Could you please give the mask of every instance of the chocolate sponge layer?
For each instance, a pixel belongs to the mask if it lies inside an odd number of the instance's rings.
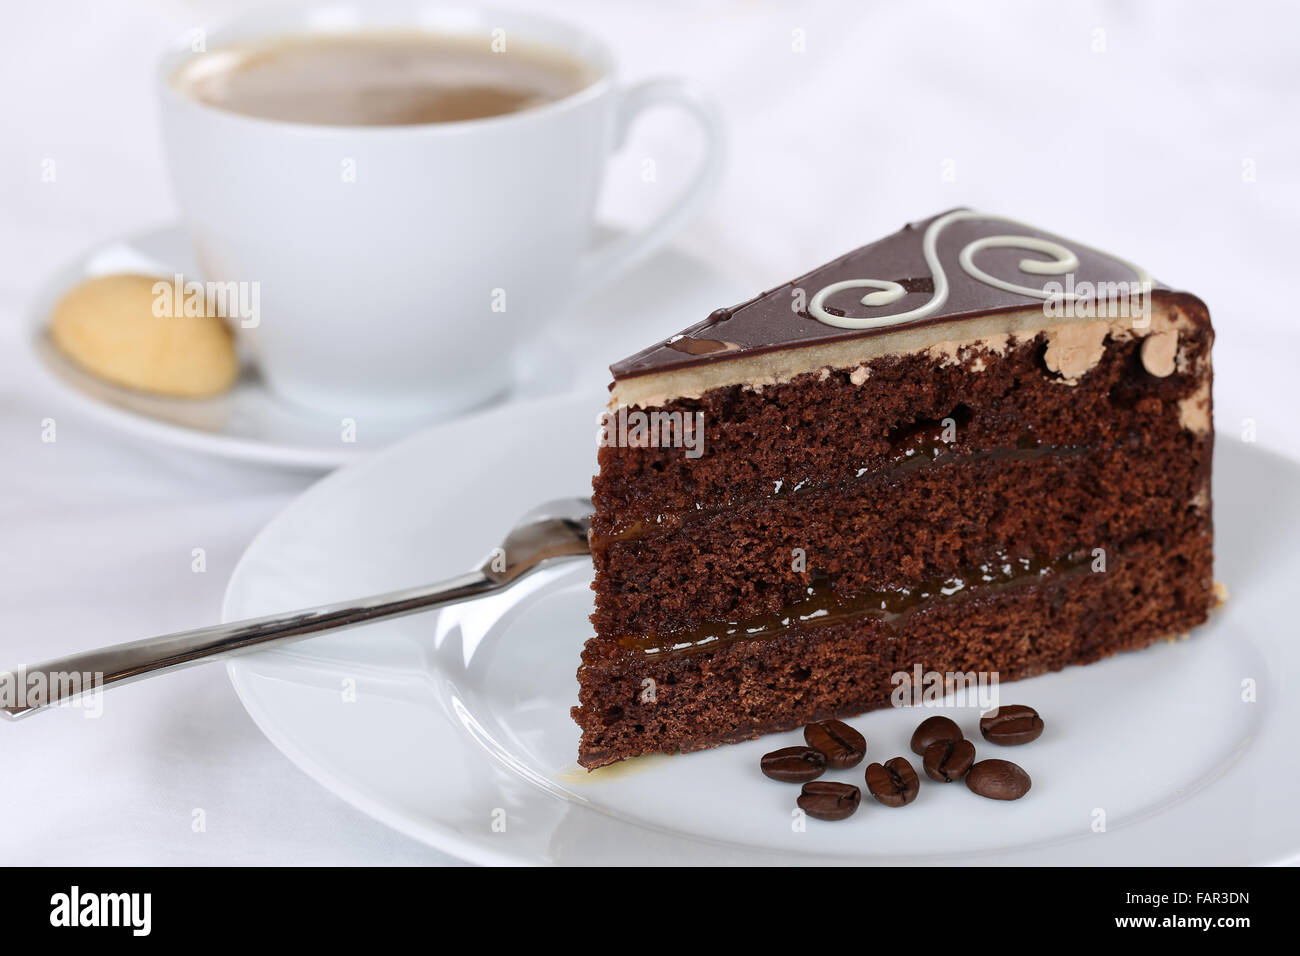
[[[603,539],[636,523],[704,508],[729,507],[793,488],[850,481],[864,470],[872,472],[906,460],[929,440],[941,437],[944,419],[956,421],[958,446],[971,452],[1029,444],[1065,447],[1111,447],[1136,434],[1156,443],[1182,432],[1178,403],[1191,399],[1207,378],[1213,333],[1205,316],[1189,315],[1192,330],[1179,336],[1185,369],[1162,379],[1152,376],[1141,363],[1141,339],[1109,343],[1099,362],[1074,385],[1066,385],[1045,366],[1046,338],[1044,334],[997,354],[976,349],[965,362],[948,362],[923,353],[878,358],[867,365],[867,377],[856,385],[849,370],[808,373],[786,383],[754,389],[734,385],[664,405],[659,411],[703,416],[704,454],[692,459],[679,448],[601,447],[593,490],[595,531]]]
[[[572,715],[582,729],[580,763],[592,769],[637,754],[691,751],[795,728],[814,720],[848,716],[890,705],[892,675],[920,665],[924,671],[996,673],[1003,683],[1147,646],[1160,638],[1180,635],[1204,621],[1211,602],[1212,574],[1209,540],[1196,535],[1172,549],[1163,544],[1136,541],[1101,574],[1085,569],[988,596],[942,600],[892,623],[867,619],[818,627],[794,627],[772,640],[736,641],[711,652],[649,659],[608,639],[591,638],[583,654],[580,697]],[[646,687],[654,687],[653,700],[647,700]]]
[[[1172,546],[1206,526],[1208,498],[1198,495],[1208,479],[1210,448],[1207,440],[1182,431],[1154,449],[1137,437],[1121,447],[1090,453],[1083,449],[1006,449],[1014,458],[954,451],[937,460],[791,496],[762,499],[704,515],[688,515],[680,525],[606,543],[593,551],[599,584],[593,622],[602,636],[677,632],[711,620],[738,620],[773,612],[799,599],[814,581],[828,576],[837,594],[848,597],[869,589],[906,588],[915,582],[946,578],[1005,556],[1055,558],[1079,550],[1112,550],[1140,533]],[[1168,468],[1171,456],[1185,461],[1189,467]]]

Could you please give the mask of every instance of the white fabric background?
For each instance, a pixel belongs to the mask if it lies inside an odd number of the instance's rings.
[[[624,78],[686,73],[717,93],[730,123],[732,156],[724,187],[679,242],[745,279],[755,292],[907,222],[959,204],[996,210],[1138,259],[1164,281],[1195,290],[1210,304],[1218,331],[1216,409],[1220,434],[1235,435],[1253,418],[1261,444],[1297,456],[1292,372],[1300,345],[1293,288],[1300,212],[1299,60],[1294,7],[1283,3],[905,3],[552,0],[534,5],[576,19],[607,38],[622,57]],[[8,10],[0,51],[0,666],[14,666],[74,650],[214,621],[227,576],[253,534],[312,479],[192,456],[122,438],[85,419],[39,373],[22,345],[22,309],[40,281],[87,246],[169,221],[174,214],[154,123],[153,62],[168,40],[237,6],[214,2],[51,0]],[[271,748],[241,710],[221,668],[213,665],[119,691],[98,722],[64,710],[0,729],[5,785],[0,791],[0,863],[431,863],[448,859],[391,833],[316,786]],[[610,171],[605,218],[628,225],[642,219],[686,173],[695,145],[688,128],[666,117],[648,120]],[[632,337],[648,342],[702,317],[670,314]],[[595,343],[587,364],[594,379],[613,358]],[[640,159],[656,159],[659,183],[641,182]],[[207,572],[190,571],[193,547],[207,548]],[[39,440],[44,418],[57,420],[58,442]],[[59,164],[56,184],[39,180],[46,157]],[[193,809],[206,811],[206,833],[191,831]],[[798,29],[807,51],[792,50]]]

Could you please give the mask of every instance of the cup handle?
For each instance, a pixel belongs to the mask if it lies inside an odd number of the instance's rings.
[[[685,111],[695,119],[704,135],[704,149],[699,165],[691,182],[657,218],[637,232],[609,240],[587,253],[579,271],[577,290],[579,298],[591,295],[643,260],[685,224],[715,187],[722,171],[724,157],[722,124],[719,112],[712,98],[692,83],[676,79],[655,79],[636,84],[621,92],[614,122],[613,150],[620,149],[632,124],[645,110],[658,106],[672,106]]]

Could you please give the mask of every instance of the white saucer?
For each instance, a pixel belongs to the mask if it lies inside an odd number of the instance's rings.
[[[897,811],[868,802],[849,821],[791,829],[796,788],[767,780],[757,771],[761,753],[800,741],[797,732],[680,757],[640,759],[587,775],[575,765],[578,730],[569,717],[580,650],[590,631],[590,566],[583,561],[528,584],[516,598],[385,623],[239,659],[228,668],[242,702],[269,739],[313,778],[363,811],[419,840],[473,861],[526,863],[1238,864],[1300,859],[1300,776],[1291,757],[1300,701],[1284,684],[1300,671],[1292,599],[1300,561],[1291,535],[1300,520],[1300,467],[1251,446],[1220,439],[1215,468],[1218,575],[1233,591],[1229,604],[1188,640],[1003,687],[1002,702],[1035,705],[1048,722],[1042,739],[1004,755],[1025,766],[1035,781],[1028,797],[1010,804],[976,798],[964,786],[924,784],[916,803]],[[414,584],[462,572],[495,545],[517,516],[544,499],[586,493],[595,457],[594,419],[604,396],[596,392],[519,404],[413,438],[317,484],[259,535],[232,575],[223,613],[229,620]],[[910,732],[931,710],[886,710],[851,720],[868,738],[869,760],[906,754]],[[977,711],[947,711],[977,740]],[[1242,701],[1246,680],[1254,681],[1257,702]],[[862,767],[833,777],[857,781]]]
[[[204,401],[151,396],[108,384],[83,371],[54,348],[47,331],[49,314],[64,292],[86,278],[123,271],[163,276],[199,274],[182,230],[174,225],[96,247],[50,278],[32,301],[28,313],[29,339],[40,364],[67,394],[109,427],[154,441],[222,457],[299,469],[326,470],[351,462],[431,423],[372,419],[356,422],[345,439],[339,418],[289,404],[269,389],[248,363],[235,387],[225,395]],[[566,391],[588,379],[593,386],[606,378],[606,364],[704,317],[720,305],[742,300],[751,289],[721,275],[712,265],[674,249],[664,250],[542,333],[518,359],[515,388],[492,404],[505,405],[527,398]]]

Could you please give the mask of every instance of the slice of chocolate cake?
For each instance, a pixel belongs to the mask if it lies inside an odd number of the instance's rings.
[[[961,209],[909,226],[616,364],[594,491],[595,629],[579,668],[580,762],[589,769],[638,754],[695,750],[889,705],[905,673],[988,674],[1004,682],[1091,661],[1186,632],[1205,620],[1214,598],[1210,499],[1212,330],[1205,305],[1194,296],[1161,287],[1136,265],[1001,217]]]

